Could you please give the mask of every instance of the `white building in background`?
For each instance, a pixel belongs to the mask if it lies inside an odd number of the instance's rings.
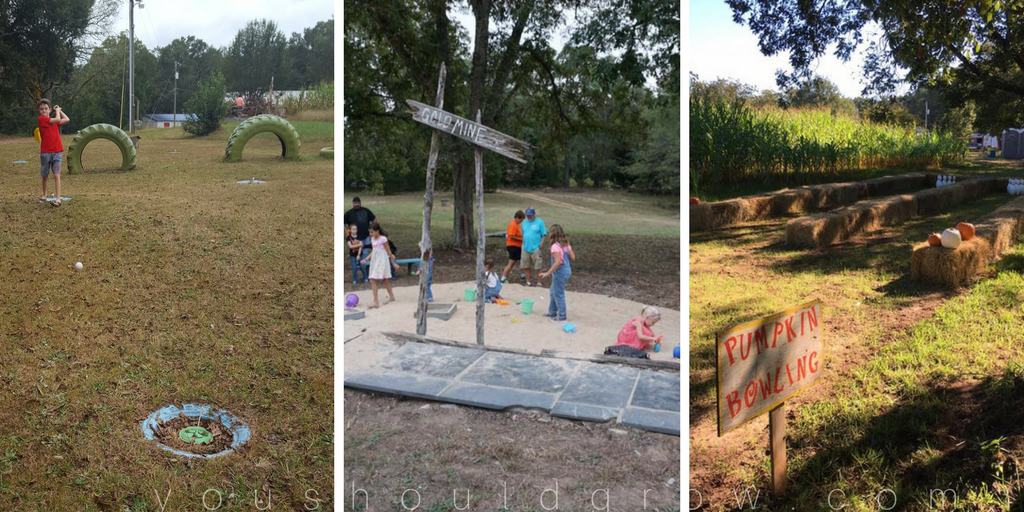
[[[180,113],[175,116],[174,114],[147,114],[142,116],[142,128],[168,128],[182,126],[185,121],[189,118],[195,118],[195,114],[188,114]]]

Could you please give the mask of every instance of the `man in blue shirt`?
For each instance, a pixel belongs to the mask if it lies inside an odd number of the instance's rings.
[[[525,211],[526,218],[521,224],[523,236],[523,245],[521,261],[521,267],[526,275],[526,286],[534,286],[539,284],[533,277],[533,270],[537,270],[537,278],[539,282],[540,272],[544,265],[544,257],[541,247],[548,230],[542,218],[537,217],[535,209],[531,207]]]

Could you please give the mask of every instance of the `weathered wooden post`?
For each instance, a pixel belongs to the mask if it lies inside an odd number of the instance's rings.
[[[439,130],[451,134],[472,144],[477,147],[475,154],[476,174],[476,203],[478,230],[477,253],[477,310],[476,315],[477,331],[477,344],[484,344],[483,328],[484,310],[484,293],[483,266],[486,239],[484,223],[483,198],[483,148],[525,164],[527,155],[533,147],[529,144],[480,124],[480,111],[476,113],[476,122],[455,115],[445,111],[416,101],[407,99],[414,120],[435,129],[434,138]],[[428,161],[428,190],[425,196],[423,239],[421,243],[421,251],[429,245],[429,213],[432,206],[432,170],[436,164],[436,139],[432,138],[431,155]],[[417,324],[417,334],[425,334],[425,277],[421,276],[420,301],[417,306],[420,317]],[[421,271],[425,271],[424,262],[421,256]],[[439,84],[438,103],[442,101]]]
[[[476,223],[478,228],[476,253],[477,295],[476,322],[476,340],[478,345],[484,345],[485,299],[484,294],[485,285],[484,266],[486,239],[484,207],[483,196],[484,191],[483,170],[483,150],[477,145],[474,152],[475,166],[475,175]],[[478,108],[476,115],[476,123],[481,123],[481,112]]]
[[[440,132],[434,130],[432,134],[426,173],[426,188],[424,198],[423,217],[421,239],[419,246],[421,253],[421,260],[419,268],[419,291],[417,305],[417,323],[416,332],[420,335],[425,335],[427,331],[427,287],[428,270],[430,264],[427,253],[432,251],[432,242],[430,236],[434,186],[440,141]],[[444,95],[444,86],[446,78],[446,68],[443,62],[440,67],[436,99],[437,109],[443,109]]]
[[[813,383],[822,372],[824,365],[824,350],[821,333],[823,319],[821,302],[814,301],[770,316],[728,328],[716,336],[716,369],[718,432],[720,436],[754,418],[767,412],[769,416],[769,445],[773,494],[782,495],[787,489],[785,432],[786,428],[785,400]]]

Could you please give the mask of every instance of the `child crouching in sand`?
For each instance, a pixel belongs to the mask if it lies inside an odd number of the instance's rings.
[[[490,302],[496,302],[501,299],[500,293],[502,289],[502,283],[500,277],[493,271],[494,259],[487,259],[485,262],[485,277],[486,281],[485,294],[485,301]]]
[[[619,332],[617,341],[617,345],[623,345],[642,350],[646,350],[653,349],[654,345],[660,342],[663,337],[659,336],[656,337],[651,327],[660,320],[660,313],[658,309],[652,306],[645,306],[639,316],[630,319],[622,328]]]

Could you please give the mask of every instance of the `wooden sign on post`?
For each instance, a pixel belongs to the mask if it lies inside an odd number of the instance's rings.
[[[475,161],[476,203],[478,231],[477,250],[477,292],[476,335],[478,344],[484,345],[484,295],[485,279],[483,275],[485,248],[483,193],[483,154],[480,148],[489,150],[524,164],[532,145],[480,124],[481,112],[476,112],[476,122],[461,117],[443,110],[443,87],[445,72],[442,63],[437,96],[438,108],[407,99],[414,120],[434,129],[428,161],[427,186],[424,203],[423,231],[420,246],[424,256],[430,247],[429,227],[432,209],[434,173],[436,168],[438,133],[443,132],[455,136],[476,146],[474,157]],[[420,293],[417,308],[418,313],[417,334],[426,335],[426,281],[422,273],[429,263],[421,257]]]
[[[821,373],[824,366],[821,327],[823,320],[820,301],[814,301],[773,315],[732,327],[719,334],[716,339],[718,436],[720,436],[769,411],[769,446],[771,453],[773,486],[775,494],[781,494],[786,488],[785,416],[784,401],[815,381]]]

